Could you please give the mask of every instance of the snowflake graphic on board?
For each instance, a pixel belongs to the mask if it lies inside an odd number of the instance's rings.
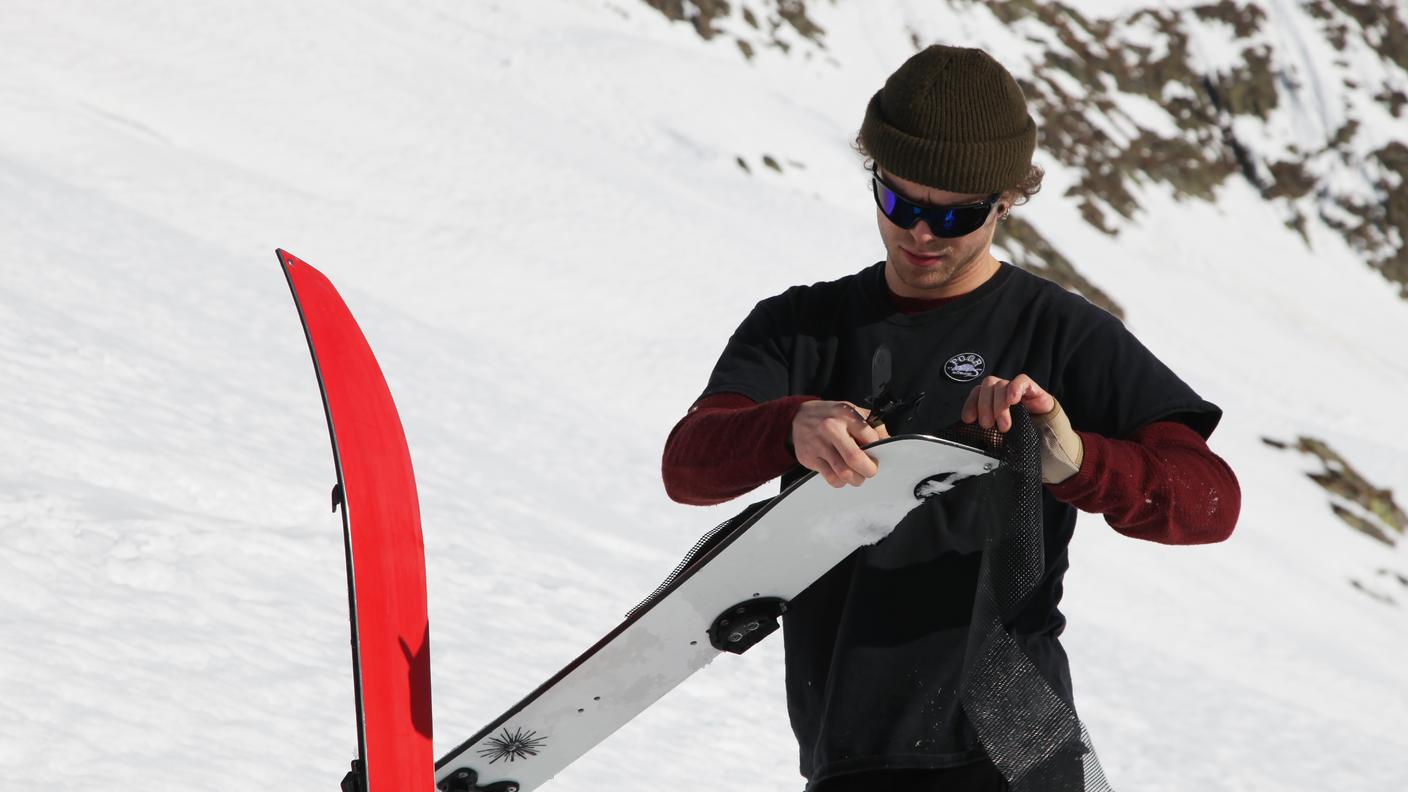
[[[536,756],[546,743],[545,739],[537,737],[536,731],[526,731],[520,728],[510,733],[505,727],[498,736],[488,739],[488,746],[477,751],[481,757],[490,759],[490,765],[502,759],[506,759],[511,763],[516,760]]]

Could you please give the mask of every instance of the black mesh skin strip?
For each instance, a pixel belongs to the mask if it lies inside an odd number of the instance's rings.
[[[1013,427],[1005,434],[971,425],[958,425],[937,435],[980,449],[1003,461],[1002,467],[984,479],[987,500],[995,509],[997,529],[987,533],[969,634],[960,698],[987,754],[1015,792],[1112,792],[1084,727],[1073,709],[1060,697],[1006,628],[1046,570],[1038,435],[1025,409],[1012,408]]]

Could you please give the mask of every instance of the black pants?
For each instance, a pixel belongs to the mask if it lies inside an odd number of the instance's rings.
[[[994,765],[988,760],[958,767],[932,770],[928,769],[908,769],[867,771],[826,779],[813,787],[813,792],[1008,792],[1009,786]]]

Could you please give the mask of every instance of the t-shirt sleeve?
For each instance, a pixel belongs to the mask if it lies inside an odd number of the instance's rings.
[[[1091,329],[1074,347],[1052,390],[1069,416],[1074,428],[1113,438],[1125,438],[1154,421],[1168,420],[1182,422],[1207,439],[1221,419],[1222,410],[1200,396],[1151,352],[1116,317],[1100,312]]]
[[[726,392],[741,394],[761,403],[791,395],[790,358],[791,340],[784,328],[788,325],[789,308],[787,294],[783,294],[759,302],[729,339],[711,374],[707,385],[700,398]]]

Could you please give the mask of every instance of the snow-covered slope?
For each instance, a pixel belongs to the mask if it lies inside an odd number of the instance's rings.
[[[730,506],[699,510],[669,503],[658,484],[658,454],[669,429],[697,394],[726,337],[755,301],[790,285],[841,276],[880,256],[864,174],[849,145],[868,97],[919,41],[985,45],[1021,75],[1083,93],[1040,60],[1076,41],[998,4],[809,3],[806,16],[826,32],[811,40],[789,23],[767,33],[775,3],[736,3],[712,40],[634,0],[385,4],[257,1],[237,5],[22,3],[0,13],[0,496],[0,788],[25,790],[67,785],[149,790],[333,788],[354,751],[339,519],[326,508],[333,477],[315,380],[273,248],[281,245],[329,273],[355,310],[392,383],[418,471],[428,549],[438,744],[454,746],[611,627]],[[1256,121],[1227,117],[1257,175],[1298,146],[1318,187],[1297,197],[1273,196],[1235,165],[1200,198],[1165,178],[1125,178],[1128,216],[1082,184],[1109,150],[1042,150],[1048,187],[1018,215],[1119,305],[1143,341],[1228,414],[1212,443],[1240,474],[1246,500],[1239,532],[1224,546],[1174,549],[1126,540],[1087,515],[1077,532],[1065,606],[1078,705],[1117,789],[1397,789],[1408,775],[1408,613],[1351,585],[1408,601],[1406,556],[1345,528],[1298,460],[1260,439],[1323,436],[1378,485],[1408,481],[1406,305],[1362,239],[1330,224],[1342,195],[1370,204],[1387,177],[1368,155],[1407,136],[1399,116],[1356,103],[1380,86],[1345,87],[1343,71],[1402,90],[1402,69],[1354,40],[1332,55],[1312,7],[1274,0],[1258,35],[1302,87]],[[553,789],[794,788],[800,784],[782,696],[780,641],[715,664],[558,778]],[[1149,129],[1165,141],[1203,134],[1113,79],[1103,87],[1128,123],[1086,116],[1116,144]],[[1214,71],[1246,46],[1189,7],[1180,11],[1197,67]],[[1136,45],[1163,46],[1137,2],[1090,0],[1076,5]],[[1350,146],[1321,150],[1347,113],[1361,121]]]

